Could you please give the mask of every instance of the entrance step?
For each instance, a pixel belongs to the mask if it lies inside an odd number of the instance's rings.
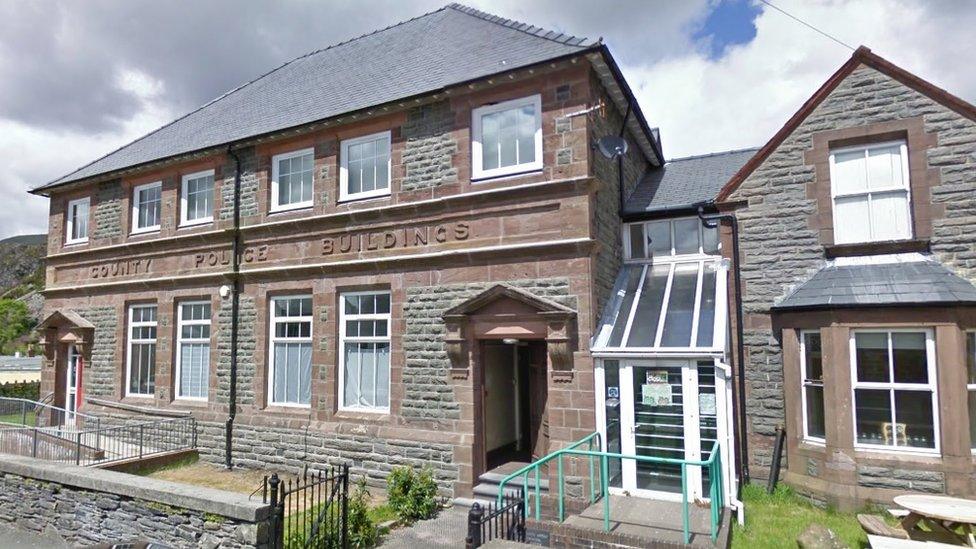
[[[500,483],[510,474],[527,465],[521,462],[508,462],[479,476],[479,482],[473,489],[474,497],[496,501],[498,496]],[[520,490],[523,486],[522,478],[518,477],[509,481],[505,487],[505,492]],[[545,494],[549,492],[549,480],[540,475],[539,486],[539,494]],[[535,491],[535,484],[534,473],[529,473],[527,487],[529,492],[528,496],[531,498]]]

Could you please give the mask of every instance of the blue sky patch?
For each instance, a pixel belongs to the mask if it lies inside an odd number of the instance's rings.
[[[692,37],[707,46],[709,59],[717,59],[722,57],[728,46],[747,43],[753,39],[756,35],[755,19],[762,10],[758,4],[752,0],[720,0],[711,9],[701,27],[695,31]]]

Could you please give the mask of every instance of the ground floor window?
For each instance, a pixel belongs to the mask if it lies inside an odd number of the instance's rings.
[[[976,449],[976,333],[969,332],[966,339],[967,345],[967,387],[969,418],[969,424],[971,448]]]
[[[210,364],[211,306],[210,302],[187,302],[179,304],[178,311],[176,394],[177,398],[197,399],[206,400],[208,391]]]
[[[825,440],[824,389],[821,341],[821,335],[819,331],[801,332],[800,349],[804,434],[805,439],[823,443]]]
[[[271,301],[270,338],[271,371],[269,376],[271,387],[271,404],[306,406],[310,404],[312,360],[312,296],[274,297]]]
[[[934,340],[930,330],[895,330],[885,331],[865,330],[852,332],[850,343],[851,355],[855,439],[858,446],[938,451],[937,399]]]
[[[133,305],[129,307],[129,320],[127,366],[127,396],[154,396],[156,346],[157,330],[157,306],[153,305]]]
[[[385,411],[389,409],[390,375],[390,337],[391,301],[389,292],[358,292],[342,294],[340,302],[340,339],[341,359],[340,370],[341,404],[343,408],[376,411]]]

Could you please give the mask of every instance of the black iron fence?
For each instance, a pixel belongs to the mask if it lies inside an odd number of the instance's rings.
[[[501,506],[489,502],[484,508],[478,503],[474,503],[468,513],[468,531],[465,543],[466,549],[471,549],[479,547],[491,540],[498,539],[520,542],[525,542],[526,537],[525,520],[525,500],[524,495],[521,490],[517,492],[510,492],[505,495]]]
[[[303,548],[326,549],[344,549],[348,547],[348,507],[349,473],[347,464],[322,471],[307,471],[296,479],[280,479],[276,473],[264,479],[263,490],[264,503],[272,505],[271,538],[271,549],[294,549]]]

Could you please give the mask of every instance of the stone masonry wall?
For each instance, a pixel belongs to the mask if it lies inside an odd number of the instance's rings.
[[[94,307],[75,311],[95,326],[92,348],[90,358],[90,364],[86,365],[84,377],[86,384],[85,390],[87,395],[95,397],[110,397],[116,394],[115,382],[117,369],[116,348],[119,326],[119,316],[115,307]]]
[[[403,312],[406,322],[406,329],[402,339],[405,357],[403,372],[404,395],[401,404],[401,415],[408,420],[449,420],[460,419],[460,408],[454,398],[454,388],[447,382],[450,363],[443,342],[445,331],[442,315],[445,310],[460,304],[497,283],[469,283],[407,288]],[[560,303],[573,309],[577,308],[576,298],[569,293],[569,280],[564,278],[510,281],[506,283]]]
[[[47,470],[60,467],[55,464],[44,463],[37,465],[16,465],[14,469],[28,471],[39,470],[39,477],[0,472],[0,521],[50,536],[52,528],[62,538],[73,546],[86,546],[101,543],[149,540],[177,548],[238,548],[269,547],[269,529],[266,519],[251,521],[225,516],[215,512],[221,505],[243,507],[252,512],[261,505],[247,502],[246,496],[210,490],[206,494],[222,500],[211,503],[196,501],[189,508],[171,504],[184,498],[180,494],[188,487],[109,471],[63,466],[64,472]],[[114,479],[108,483],[85,481],[76,482],[79,476],[86,474]],[[140,495],[160,495],[167,503],[127,495],[138,490]],[[137,490],[125,491],[125,482],[133,483],[137,478],[140,486]],[[147,483],[156,488],[147,490]]]
[[[816,231],[808,226],[807,218],[817,210],[815,200],[807,196],[807,184],[815,179],[814,167],[806,165],[803,154],[812,147],[813,133],[911,117],[923,117],[926,132],[938,135],[938,145],[928,151],[928,167],[940,169],[941,184],[932,188],[932,202],[945,204],[945,217],[933,221],[932,251],[938,259],[963,276],[976,283],[976,234],[970,229],[976,221],[976,124],[883,74],[862,65],[843,81],[811,114],[739,187],[729,200],[747,201],[748,206],[739,211],[745,325],[747,408],[751,436],[750,451],[756,477],[767,475],[772,439],[777,424],[784,421],[783,366],[780,345],[768,324],[769,308],[826,263],[825,256]]]
[[[257,312],[254,297],[241,294],[239,303],[238,342],[237,405],[249,406],[255,404],[255,397],[253,389],[253,382],[257,369],[257,364],[255,359],[256,341],[255,327],[257,320]],[[221,300],[216,317],[216,337],[218,353],[215,371],[217,379],[217,388],[214,402],[229,403],[230,379],[232,302],[230,298]]]
[[[123,204],[124,194],[121,179],[104,182],[99,185],[93,209],[93,218],[92,239],[98,239],[121,236],[122,232]]]
[[[404,176],[401,182],[401,191],[408,191],[439,186],[444,184],[457,182],[458,170],[453,164],[453,159],[458,150],[457,143],[452,133],[454,125],[454,114],[448,100],[412,108],[407,113],[407,120],[400,129],[404,142],[402,161],[404,168]]]
[[[249,147],[235,151],[241,160],[240,213],[241,218],[258,215],[258,166],[254,148]],[[221,220],[233,219],[234,197],[234,185],[236,170],[236,163],[231,155],[226,155],[227,162],[222,169],[223,180],[220,186],[221,204],[217,217]]]

